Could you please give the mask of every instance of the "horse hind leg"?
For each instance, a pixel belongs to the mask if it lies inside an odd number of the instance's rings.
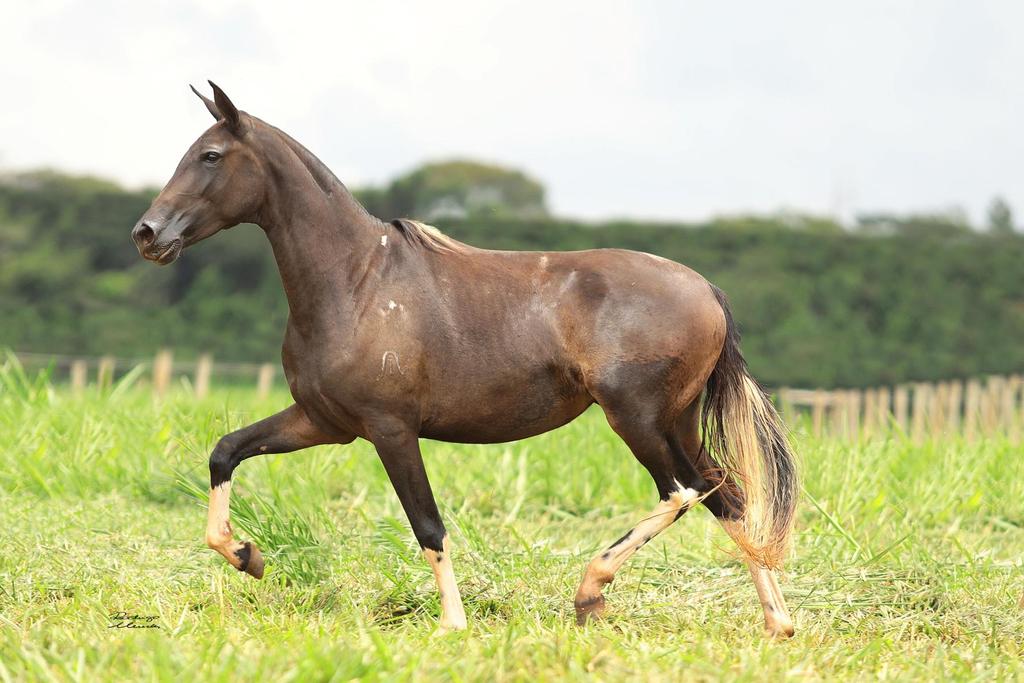
[[[651,513],[642,519],[624,535],[598,554],[590,561],[575,596],[574,605],[578,624],[583,625],[590,619],[601,616],[605,608],[605,601],[602,591],[604,586],[612,582],[617,571],[633,554],[680,517],[698,498],[698,492],[680,483],[674,475],[673,458],[669,441],[652,420],[637,422],[631,414],[629,420],[621,419],[603,403],[610,424],[623,439],[637,458],[650,472],[658,489],[660,500]]]
[[[681,486],[659,502],[650,515],[642,519],[622,537],[590,561],[576,594],[574,604],[578,624],[583,626],[589,619],[601,616],[605,608],[605,599],[602,592],[604,586],[612,582],[617,571],[633,554],[674,522],[691,506],[698,496],[697,492]]]
[[[721,473],[717,472],[714,463],[703,448],[699,423],[699,401],[695,401],[681,416],[678,433],[680,450],[676,452],[678,470],[691,470],[698,479],[689,480],[681,476],[683,482],[692,481],[691,485],[698,490],[707,493],[702,502],[712,513],[726,532],[742,550],[740,520],[743,514],[743,500],[733,492],[739,491],[734,479],[729,475],[720,485],[707,484],[708,480],[720,479]],[[752,558],[745,555],[744,559],[752,578],[763,611],[766,632],[774,638],[789,638],[795,633],[794,623],[789,613],[774,571],[761,566]]]

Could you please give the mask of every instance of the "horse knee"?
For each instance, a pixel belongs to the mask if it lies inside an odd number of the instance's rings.
[[[211,489],[231,479],[233,470],[237,464],[237,446],[229,434],[220,439],[210,456],[209,463],[211,482]]]

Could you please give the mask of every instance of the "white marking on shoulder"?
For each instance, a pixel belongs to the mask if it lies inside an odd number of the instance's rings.
[[[387,235],[382,235],[380,239],[380,242],[381,246],[386,246],[388,238]]]
[[[394,310],[397,306],[396,302],[393,300],[389,300],[388,305],[388,309],[390,310]]]
[[[397,352],[393,351],[385,351],[382,356],[381,372],[377,379],[381,379],[386,375],[394,374],[396,370],[399,375],[404,375]],[[390,357],[393,361],[393,364],[389,365],[388,361]]]

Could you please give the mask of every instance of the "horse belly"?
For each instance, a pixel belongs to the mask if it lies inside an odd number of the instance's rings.
[[[540,366],[522,374],[460,380],[454,376],[435,392],[421,429],[421,436],[438,440],[466,443],[493,443],[517,440],[549,431],[569,422],[581,414],[593,401],[575,372],[555,366]]]

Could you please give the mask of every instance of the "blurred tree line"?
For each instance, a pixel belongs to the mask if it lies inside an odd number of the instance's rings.
[[[485,218],[542,218],[547,216],[544,188],[539,182],[515,170],[468,160],[454,160],[440,163],[428,163],[392,181],[388,186],[380,188],[370,187],[356,191],[356,195],[370,213],[382,217],[414,217],[426,221]]]
[[[455,238],[486,248],[561,250],[619,247],[655,253],[691,266],[728,292],[744,336],[744,350],[757,376],[770,385],[849,387],[1021,371],[1024,367],[1024,237],[1014,231],[1011,209],[1001,199],[992,203],[987,230],[972,230],[962,215],[866,215],[847,228],[827,218],[793,214],[725,217],[693,224],[659,224],[618,221],[594,224],[549,218],[540,184],[515,171],[465,162],[428,165],[386,186],[358,193],[377,215],[428,217]],[[153,196],[153,191],[128,191],[102,180],[39,171],[0,178],[0,345],[25,351],[142,357],[161,346],[172,346],[182,358],[209,351],[222,360],[262,361],[277,358],[288,312],[271,252],[259,228],[242,225],[211,238],[166,269],[140,261],[128,233]]]

